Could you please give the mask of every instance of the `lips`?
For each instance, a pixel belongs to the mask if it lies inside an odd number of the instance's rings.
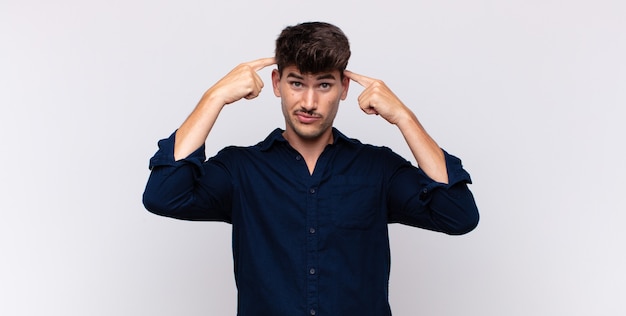
[[[300,110],[295,112],[295,114],[300,122],[305,124],[309,124],[321,119],[321,116],[315,113],[308,113]]]

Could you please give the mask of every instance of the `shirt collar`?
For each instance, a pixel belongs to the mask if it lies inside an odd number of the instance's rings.
[[[279,128],[277,128],[271,132],[266,138],[266,139],[259,143],[258,145],[261,151],[266,151],[270,149],[276,142],[283,143],[287,143],[286,139],[284,138],[282,134],[285,131]],[[358,140],[349,138],[342,133],[337,129],[333,127],[332,129],[334,142],[332,145],[335,145],[339,143],[344,141],[350,143],[358,143]]]

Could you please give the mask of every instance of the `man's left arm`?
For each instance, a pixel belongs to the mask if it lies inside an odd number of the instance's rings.
[[[358,98],[359,106],[365,113],[379,115],[392,124],[396,125],[400,130],[417,162],[418,166],[433,180],[442,183],[448,184],[448,177],[444,153],[435,141],[429,135],[423,127],[415,115],[386,85],[383,81],[363,76],[346,70],[345,75],[352,80],[363,86],[364,90]]]
[[[389,222],[398,222],[453,234],[462,234],[471,230],[478,224],[478,211],[473,196],[467,187],[467,183],[471,183],[469,175],[463,168],[459,159],[444,152],[423,127],[415,115],[387,86],[383,81],[356,74],[346,70],[345,75],[352,80],[363,86],[364,90],[358,97],[359,106],[365,113],[379,115],[392,124],[396,125],[400,130],[417,162],[419,169],[417,173],[411,168],[404,168],[394,176],[394,188],[390,188],[394,197],[391,208],[397,211],[390,214]]]

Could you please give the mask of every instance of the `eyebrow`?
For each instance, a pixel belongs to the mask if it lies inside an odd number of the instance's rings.
[[[327,73],[328,74],[323,74],[316,77],[315,79],[318,80],[331,79],[336,80],[336,78],[333,74]],[[287,78],[293,78],[301,80],[305,79],[304,78],[303,76],[292,72],[291,72],[287,74]]]

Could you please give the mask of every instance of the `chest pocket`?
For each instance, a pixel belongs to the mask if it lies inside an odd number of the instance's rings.
[[[333,207],[332,208],[332,220],[336,227],[354,229],[366,229],[372,227],[375,223],[381,210],[380,204],[381,196],[380,184],[367,182],[366,177],[352,176],[335,176],[332,194]]]

